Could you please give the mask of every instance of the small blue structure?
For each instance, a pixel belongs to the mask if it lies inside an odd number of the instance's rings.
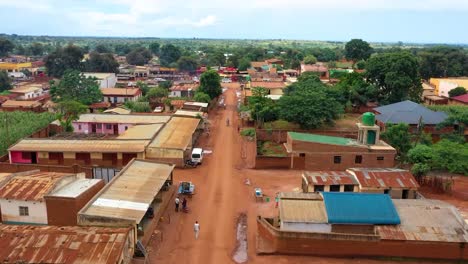
[[[372,224],[395,225],[400,224],[400,218],[389,195],[383,194],[353,193],[323,192],[322,195],[324,199],[325,206],[328,217],[328,223],[333,224]]]

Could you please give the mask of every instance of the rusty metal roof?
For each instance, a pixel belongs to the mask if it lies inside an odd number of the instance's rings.
[[[74,123],[102,123],[125,124],[149,124],[166,123],[170,120],[171,116],[159,115],[152,115],[124,114],[82,114],[77,121],[74,121]]]
[[[324,204],[323,200],[312,200],[284,199],[280,199],[280,217],[282,222],[287,222],[310,223],[328,223],[327,215]]]
[[[139,223],[163,185],[170,176],[174,168],[174,165],[145,160],[138,160],[134,159],[97,194],[94,197],[87,205],[80,210],[79,215],[79,219],[83,219],[97,217],[101,219],[107,217],[116,219],[131,220],[135,223]]]
[[[185,150],[191,142],[193,134],[197,128],[201,119],[193,118],[173,117],[169,122],[150,144],[149,147],[152,148],[161,148],[180,149]]]
[[[117,137],[117,139],[140,139],[149,140],[153,138],[161,129],[164,125],[165,124],[151,124],[147,125],[138,125],[128,128],[129,129]]]
[[[92,152],[109,153],[124,153],[122,152],[135,153],[144,152],[146,145],[150,142],[147,140],[121,140],[117,139],[113,140],[81,140],[49,139],[23,139],[16,144],[9,148],[9,151],[33,151],[56,152],[75,152],[73,153],[81,152],[88,153]]]
[[[309,185],[358,185],[358,182],[356,180],[351,174],[344,171],[306,171],[302,173],[304,178],[305,176]]]
[[[104,263],[119,263],[122,253],[125,249],[129,236],[130,228],[73,227],[39,226],[28,226],[0,225],[0,262],[5,263],[91,263],[95,264]]]
[[[462,217],[455,207],[442,201],[425,199],[410,199],[398,200],[394,199],[393,202],[401,220],[401,224],[394,226],[378,226],[376,227],[381,239],[390,240],[408,240],[427,241],[450,242],[468,242],[468,234],[466,225]]]
[[[351,168],[347,170],[347,171],[356,177],[361,187],[366,188],[406,188],[415,189],[419,188],[418,183],[410,172],[406,170],[397,169],[393,168]]]
[[[59,181],[61,181],[64,177],[69,176],[76,176],[69,174],[64,173],[44,172],[40,172],[34,174],[22,176],[15,176],[8,181],[4,186],[0,187],[0,199],[18,200],[31,201],[42,201],[44,196],[53,191]]]

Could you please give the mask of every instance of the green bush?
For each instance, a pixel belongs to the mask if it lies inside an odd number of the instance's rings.
[[[248,129],[243,129],[240,133],[242,136],[247,137],[255,137],[256,133],[256,132],[255,128],[246,128]]]

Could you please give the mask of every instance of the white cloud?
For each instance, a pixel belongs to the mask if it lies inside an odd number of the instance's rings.
[[[19,1],[15,0],[0,0],[0,7],[5,8],[26,9],[38,11],[47,11],[52,10],[52,6],[50,1],[48,0],[23,0]]]

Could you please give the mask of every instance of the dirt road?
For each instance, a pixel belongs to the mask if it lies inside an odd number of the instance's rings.
[[[236,246],[236,225],[238,217],[242,213],[247,214],[248,232],[248,263],[267,264],[278,263],[282,264],[309,263],[400,263],[396,262],[365,259],[347,259],[325,258],[302,256],[256,256],[255,251],[256,216],[260,214],[264,216],[273,216],[277,211],[274,206],[274,202],[266,203],[256,203],[253,194],[253,187],[261,187],[265,193],[271,197],[280,191],[293,191],[301,186],[300,177],[301,172],[289,170],[281,171],[252,170],[246,169],[245,160],[241,157],[242,143],[237,131],[236,96],[236,84],[231,84],[229,90],[225,92],[227,106],[226,110],[216,111],[210,114],[211,130],[210,136],[203,135],[198,144],[206,149],[211,149],[213,153],[205,157],[203,164],[195,169],[175,170],[175,184],[182,180],[189,180],[196,184],[196,194],[188,201],[189,213],[175,212],[172,204],[165,216],[165,220],[157,227],[162,233],[162,241],[154,240],[149,247],[150,254],[149,263],[179,264],[186,263],[215,264],[236,263],[231,259]],[[201,230],[199,239],[195,240],[193,228],[194,221],[199,221]],[[226,126],[226,118],[230,119],[231,126]],[[250,181],[251,185],[244,184],[247,177]]]

